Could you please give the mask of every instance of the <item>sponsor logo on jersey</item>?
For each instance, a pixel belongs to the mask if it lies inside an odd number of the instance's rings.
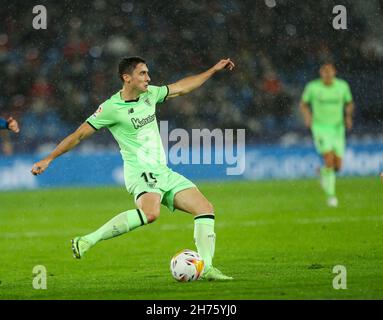
[[[138,129],[154,121],[155,119],[155,114],[152,114],[147,117],[142,119],[136,118],[131,118],[132,123],[135,129]]]

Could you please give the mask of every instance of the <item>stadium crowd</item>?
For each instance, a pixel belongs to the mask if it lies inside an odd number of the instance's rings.
[[[325,61],[334,61],[339,71],[339,75],[350,82],[357,106],[356,130],[374,130],[382,119],[383,109],[377,87],[383,73],[383,43],[368,37],[369,32],[366,20],[353,6],[351,1],[348,5],[348,31],[333,30],[332,1],[277,1],[274,7],[266,6],[265,1],[237,0],[193,1],[185,0],[171,2],[95,0],[91,1],[41,1],[48,11],[48,30],[34,30],[32,26],[33,10],[17,0],[0,7],[0,116],[6,117],[11,115],[19,120],[22,130],[16,152],[30,152],[43,143],[56,142],[75,128],[97,109],[98,105],[121,87],[116,68],[119,60],[122,56],[141,55],[147,60],[153,84],[160,85],[170,83],[188,75],[203,71],[223,57],[232,57],[238,68],[232,75],[218,75],[203,87],[189,95],[172,100],[159,107],[158,120],[169,120],[169,128],[247,128],[247,140],[274,142],[290,132],[305,133],[297,107],[305,83],[317,76],[319,65]],[[100,135],[96,143],[107,143],[108,139]]]

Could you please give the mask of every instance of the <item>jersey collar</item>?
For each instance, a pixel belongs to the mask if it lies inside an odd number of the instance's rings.
[[[121,96],[121,92],[123,91],[118,91],[116,95],[116,98],[121,102],[129,103],[138,102],[141,96],[140,94],[137,99],[127,100],[123,100]]]

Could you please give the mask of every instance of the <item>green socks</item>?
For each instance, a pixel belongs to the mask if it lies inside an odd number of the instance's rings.
[[[137,209],[133,209],[119,214],[106,223],[96,231],[87,235],[81,238],[87,241],[93,245],[102,240],[106,240],[120,235],[133,230],[139,227],[148,223],[147,219],[145,215],[141,210]]]
[[[335,196],[335,185],[336,177],[335,172],[333,168],[322,167],[321,170],[321,172],[322,186],[327,196],[330,197]]]
[[[206,214],[204,215],[199,215],[194,218],[195,225],[194,232],[194,240],[199,254],[204,261],[206,269],[212,266],[212,260],[214,256],[215,246],[215,240],[216,236],[214,232],[214,214]]]
[[[133,230],[148,223],[146,216],[140,209],[133,209],[119,214],[106,223],[97,230],[85,236],[81,237],[81,239],[87,242],[92,246],[101,240],[105,240],[116,237]],[[216,236],[214,232],[214,214],[203,214],[195,217],[194,240],[198,251],[205,264],[205,268],[211,267],[215,249],[215,240]]]

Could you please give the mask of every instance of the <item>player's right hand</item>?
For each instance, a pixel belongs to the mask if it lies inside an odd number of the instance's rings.
[[[42,160],[34,164],[32,169],[31,172],[34,175],[38,175],[43,173],[48,167],[50,163],[50,161],[45,159]]]

